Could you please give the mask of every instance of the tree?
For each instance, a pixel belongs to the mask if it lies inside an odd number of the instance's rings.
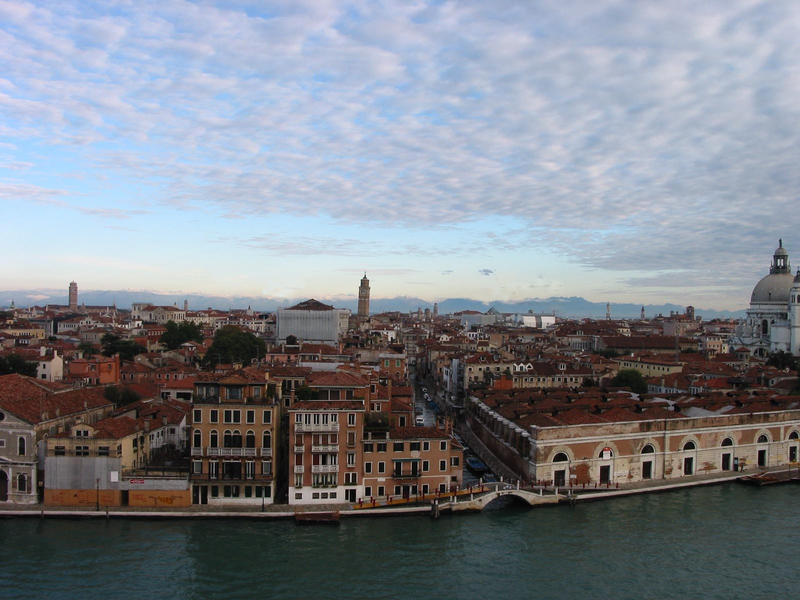
[[[138,393],[127,387],[122,387],[114,385],[108,385],[104,391],[104,397],[109,401],[113,403],[116,408],[135,402],[141,399]]]
[[[798,362],[792,354],[781,350],[770,354],[766,364],[782,370],[784,369],[798,370]]]
[[[611,387],[625,387],[629,388],[635,393],[642,394],[647,393],[648,390],[647,385],[641,373],[635,369],[621,369],[611,381]]]
[[[212,344],[206,353],[203,362],[205,366],[212,367],[219,363],[230,363],[237,362],[248,363],[255,358],[263,357],[266,352],[265,342],[251,333],[242,330],[235,326],[228,325],[217,330]]]
[[[140,345],[130,340],[124,340],[119,336],[114,334],[108,333],[101,338],[102,352],[105,356],[112,356],[119,353],[121,359],[131,361],[138,354],[144,353],[146,349]]]
[[[15,373],[35,377],[37,370],[37,364],[34,362],[27,361],[19,355],[15,354],[11,354],[7,356],[0,356],[0,375]]]
[[[185,321],[178,324],[171,320],[166,323],[166,331],[158,340],[170,350],[178,349],[182,344],[188,341],[194,341],[201,342],[203,338],[202,332],[199,326],[189,321]]]
[[[78,346],[78,350],[82,352],[83,356],[86,357],[92,356],[98,353],[98,350],[96,346],[89,342],[81,342]]]

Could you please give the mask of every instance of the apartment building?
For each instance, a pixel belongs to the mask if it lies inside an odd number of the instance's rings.
[[[274,466],[277,459],[277,443],[280,410],[264,378],[239,370],[228,375],[202,374],[197,378],[190,414],[190,437],[192,500],[193,504],[270,504],[274,502]]]

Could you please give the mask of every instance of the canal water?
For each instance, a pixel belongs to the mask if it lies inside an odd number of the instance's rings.
[[[589,598],[795,598],[800,575],[797,565],[800,554],[800,486],[788,485],[757,489],[731,484],[578,505],[530,509],[505,499],[477,515],[444,516],[435,521],[426,516],[342,519],[341,526],[298,526],[290,521],[187,521],[0,519],[0,596],[4,598],[370,598]]]

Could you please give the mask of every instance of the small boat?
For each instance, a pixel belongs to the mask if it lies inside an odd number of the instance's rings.
[[[476,475],[481,475],[489,471],[488,466],[476,457],[469,457],[465,459],[465,463],[467,467],[470,471]]]
[[[737,481],[744,484],[755,486],[762,486],[790,482],[796,482],[800,479],[796,472],[790,472],[785,471],[772,473],[765,472],[739,477]]]
[[[320,524],[327,525],[339,525],[340,513],[337,511],[333,512],[295,512],[294,516],[296,525],[316,525]]]

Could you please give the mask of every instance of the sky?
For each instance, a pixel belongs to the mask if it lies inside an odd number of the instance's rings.
[[[17,2],[0,0],[0,213],[4,260],[0,262],[0,290],[65,288],[74,278],[82,290],[125,289],[285,298],[353,298],[364,271],[371,280],[372,297],[414,296],[432,301],[453,297],[510,301],[557,296],[582,296],[593,301],[688,304],[717,309],[743,309],[757,280],[766,273],[779,237],[800,266],[800,2],[498,1],[338,1],[318,0],[191,2],[170,0]]]

